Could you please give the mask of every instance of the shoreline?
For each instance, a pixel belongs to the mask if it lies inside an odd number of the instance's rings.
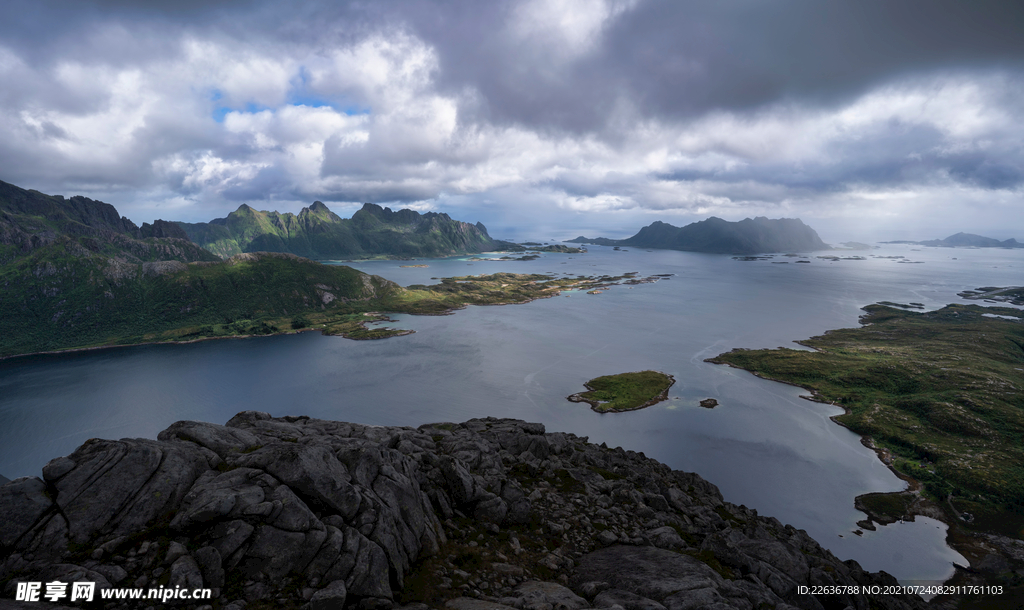
[[[284,330],[265,334],[243,334],[212,337],[202,337],[184,340],[144,341],[140,342],[67,348],[63,349],[23,353],[4,356],[0,356],[0,363],[12,359],[38,356],[59,355],[101,350],[156,345],[183,345],[209,341],[230,340],[291,335],[309,332],[319,332],[325,336],[339,336],[353,340],[366,340],[385,339],[394,336],[403,336],[417,332],[412,330],[402,330],[397,334],[384,337],[374,337],[352,338],[342,334],[334,335],[324,332],[325,328],[303,328],[299,329]],[[368,320],[360,321],[360,325],[371,322],[388,320]],[[422,314],[426,315],[450,315],[448,314]]]
[[[279,331],[260,335],[246,334],[205,337],[183,340],[144,341],[131,343],[96,345],[30,352],[0,356],[0,362],[23,357],[57,355],[100,350],[153,345],[179,345],[210,341],[287,335],[313,331],[318,331],[327,336],[339,336],[352,340],[379,340],[412,334],[417,331],[395,329],[397,333],[382,337],[349,337],[343,333],[335,334],[325,333],[323,328],[304,328]],[[535,296],[523,301],[510,301],[494,303],[464,303],[440,312],[416,313],[399,311],[385,312],[367,312],[384,316],[383,318],[362,320],[358,323],[362,326],[366,323],[377,321],[389,321],[387,316],[391,314],[405,314],[419,316],[446,316],[465,309],[470,305],[487,306],[500,306],[526,304],[540,299],[553,298],[565,291],[577,290],[578,283],[564,288],[552,289],[549,294]]]
[[[980,573],[978,566],[985,557],[999,554],[980,539],[987,536],[1003,536],[990,532],[974,532],[966,530],[938,504],[922,495],[923,483],[899,471],[894,467],[889,450],[875,445],[873,438],[854,432],[835,419],[838,415],[829,416],[830,421],[857,435],[862,445],[873,451],[878,459],[895,476],[908,484],[908,489],[895,492],[868,492],[854,497],[854,508],[866,515],[865,519],[856,522],[856,526],[873,531],[877,529],[873,524],[883,527],[896,521],[896,519],[888,520],[888,516],[873,511],[865,504],[867,496],[901,496],[911,499],[907,505],[906,520],[913,522],[915,516],[932,518],[947,526],[945,544],[968,560],[970,566],[962,566],[954,562],[952,574],[943,584],[961,584],[968,576]],[[723,365],[750,373],[758,378],[799,388],[809,393],[798,397],[808,401],[842,408],[845,415],[851,412],[848,407],[821,399],[815,390],[791,382],[774,379],[726,362],[718,363],[708,358],[703,361],[715,365]],[[873,527],[864,527],[864,522],[869,522]]]
[[[0,356],[0,362],[12,359],[25,357],[67,354],[81,352],[153,345],[161,345],[172,344],[177,345],[220,340],[275,336],[300,333],[319,330],[314,328],[306,328],[297,330],[283,331],[262,335],[228,335],[220,337],[207,337],[178,341],[173,340],[161,341],[145,341],[136,343],[116,344],[68,348],[55,350],[22,353],[5,356]]]

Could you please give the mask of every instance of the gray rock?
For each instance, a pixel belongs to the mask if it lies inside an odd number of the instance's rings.
[[[266,471],[288,486],[310,504],[340,515],[346,519],[351,519],[356,513],[361,501],[361,494],[350,483],[351,478],[346,468],[335,456],[328,446],[320,445],[300,445],[285,442],[266,446],[238,460],[238,465],[257,468]]]
[[[206,535],[211,544],[218,552],[225,563],[235,554],[250,537],[256,529],[250,524],[239,519],[227,522],[222,522],[207,530]],[[224,565],[233,566],[236,562]]]
[[[189,441],[212,450],[223,459],[240,452],[250,451],[260,446],[260,440],[256,436],[245,430],[203,422],[180,421],[173,424],[158,435],[158,440],[164,441],[177,440]]]
[[[492,494],[488,494],[489,496],[477,503],[473,511],[473,515],[476,520],[497,524],[503,523],[508,513],[508,507],[504,500]]]
[[[725,599],[719,594],[713,586],[708,586],[682,590],[664,599],[664,605],[669,610],[733,610],[733,606],[725,603]]]
[[[518,610],[518,608],[495,602],[465,597],[461,597],[448,600],[445,604],[445,608],[449,610]]]
[[[661,548],[673,550],[677,550],[687,548],[686,544],[676,531],[676,530],[669,526],[663,526],[646,532],[646,536],[654,546]]]
[[[101,574],[113,585],[117,585],[126,579],[128,575],[125,569],[117,565],[99,565],[92,567],[93,571]]]
[[[345,528],[344,533],[344,551],[324,578],[334,580],[343,577],[340,572],[344,571],[348,574],[344,577],[349,594],[363,597],[392,598],[392,591],[390,585],[390,571],[387,557],[382,549],[353,528]]]
[[[170,585],[176,587],[186,588],[191,590],[203,588],[203,580],[201,571],[196,561],[188,554],[177,559],[172,565],[170,571]]]
[[[438,466],[447,491],[454,502],[459,506],[463,506],[478,499],[478,490],[472,475],[462,462],[451,457],[442,457]]]
[[[141,439],[130,439],[119,441],[104,441],[93,439],[85,443],[69,457],[76,465],[55,483],[57,494],[56,502],[67,519],[72,542],[84,544],[99,533],[129,534],[144,529],[167,511],[175,509],[188,489],[209,464],[204,456],[164,443]]]
[[[225,573],[223,568],[221,555],[215,547],[210,546],[206,546],[197,550],[193,555],[201,571],[203,580],[209,587],[216,588],[224,587],[225,582]]]
[[[677,592],[708,588],[713,588],[722,581],[722,577],[701,561],[689,556],[654,547],[639,547],[615,545],[584,555],[573,577],[573,582],[602,581],[610,583],[613,588],[627,591],[665,604],[664,600]]]
[[[520,598],[522,607],[528,608],[535,607],[539,604],[550,604],[552,608],[556,608],[560,610],[580,610],[591,606],[585,599],[578,596],[565,586],[556,583],[533,580],[525,582],[517,586],[513,591],[514,596]]]
[[[265,489],[256,479],[263,473],[254,469],[240,468],[224,473],[209,470],[199,478],[184,498],[180,507],[171,523],[172,528],[182,531],[223,518],[242,516],[248,514],[250,508],[264,502],[266,495]]]
[[[512,575],[515,576],[520,576],[524,574],[523,568],[511,564],[498,562],[491,564],[490,569],[496,574],[504,576]]]
[[[335,580],[322,589],[313,594],[312,598],[310,599],[309,610],[340,610],[344,607],[347,596],[347,590],[343,580]]]
[[[58,480],[75,467],[76,463],[67,457],[59,457],[50,461],[44,466],[42,471],[44,479],[49,482],[54,482]]]
[[[294,571],[302,571],[310,561],[326,538],[326,530],[312,530],[305,532],[286,531],[269,525],[260,525],[256,530],[253,539],[237,567],[244,575],[251,578],[261,573],[273,579],[279,579]]]
[[[45,492],[46,487],[42,480],[35,478],[23,477],[0,486],[0,515],[4,515],[0,520],[0,547],[14,547],[17,541],[29,531],[53,506],[53,502]]]
[[[165,556],[164,561],[165,564],[172,564],[182,557],[188,554],[187,547],[179,542],[175,541],[171,541],[168,546],[168,550]]]
[[[655,601],[627,591],[619,589],[608,589],[598,594],[595,598],[593,606],[597,608],[609,607],[617,605],[627,610],[666,610],[665,606]]]

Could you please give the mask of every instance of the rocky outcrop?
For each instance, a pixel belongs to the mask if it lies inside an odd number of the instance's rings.
[[[213,588],[211,608],[390,608],[398,605],[463,610],[618,608],[628,610],[675,610],[689,608],[923,608],[920,598],[858,595],[815,596],[799,594],[799,586],[896,584],[886,573],[866,573],[853,561],[841,562],[800,530],[723,501],[716,487],[694,474],[675,471],[638,453],[594,445],[569,433],[546,433],[542,424],[490,418],[409,428],[377,427],[299,417],[273,418],[266,413],[242,412],[223,425],[179,421],[153,439],[90,440],[70,455],[50,461],[39,478],[20,478],[0,488],[0,591],[10,601],[19,581],[91,580],[99,587]]]

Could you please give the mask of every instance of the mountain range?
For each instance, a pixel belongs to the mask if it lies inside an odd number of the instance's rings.
[[[1019,242],[1012,238],[1002,241],[996,239],[968,233],[960,232],[943,239],[939,239],[922,241],[913,241],[903,240],[884,242],[880,243],[899,244],[907,244],[937,247],[970,247],[987,248],[991,247],[1012,248],[1024,248],[1024,243]]]
[[[770,219],[762,217],[733,222],[714,217],[681,227],[658,221],[643,228],[634,236],[621,240],[579,237],[568,241],[572,243],[586,243],[611,246],[626,246],[728,254],[753,254],[757,253],[828,250],[829,246],[823,242],[814,230],[798,219]]]
[[[302,318],[305,313],[334,309],[345,303],[368,301],[401,289],[392,282],[342,266],[327,266],[286,253],[241,253],[225,261],[193,242],[177,224],[160,220],[140,227],[118,213],[112,205],[82,197],[51,196],[0,182],[0,357],[22,353],[166,339],[161,333],[173,331],[188,340],[190,331],[206,336],[216,333],[257,334],[277,331],[262,320]]]
[[[547,276],[517,276],[509,274],[460,283],[448,280],[433,286],[416,285],[407,290],[390,281],[341,265],[327,265],[293,254],[292,249],[316,257],[439,256],[496,247],[522,251],[524,247],[491,239],[483,226],[456,221],[444,214],[392,210],[368,203],[349,220],[342,220],[319,202],[296,215],[257,211],[246,205],[220,221],[190,225],[159,220],[138,227],[109,204],[82,197],[52,196],[0,182],[0,358],[19,354],[149,342],[188,341],[231,336],[279,333],[315,327],[325,333],[365,339],[405,334],[409,331],[363,326],[385,316],[373,312],[445,313],[468,304],[518,303],[553,296],[565,286],[549,284]],[[186,227],[201,241],[206,236],[215,253],[192,241]],[[554,253],[574,250],[557,244],[540,249]]]
[[[297,214],[261,211],[244,204],[225,218],[215,219],[206,223],[175,223],[193,242],[225,259],[244,252],[284,252],[319,260],[389,257],[402,258],[422,257],[431,258],[498,249],[503,243],[492,239],[482,223],[472,224],[452,219],[447,214],[431,212],[423,214],[407,209],[396,211],[368,202],[349,219],[340,218],[319,200]]]

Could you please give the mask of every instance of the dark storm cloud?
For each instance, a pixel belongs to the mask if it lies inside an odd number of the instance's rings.
[[[1018,187],[1024,184],[1024,170],[1019,162],[1024,155],[1018,150],[1013,162],[1000,161],[981,154],[965,155],[959,155],[949,163],[949,172],[952,177],[959,181],[989,189],[1009,189]]]
[[[424,206],[443,199],[488,217],[520,218],[633,209],[735,215],[760,206],[759,214],[800,204],[807,213],[827,212],[860,193],[867,208],[890,192],[930,193],[950,185],[972,192],[976,207],[990,193],[1017,198],[1024,183],[1024,3],[1000,1],[860,0],[854,2],[722,0],[313,1],[227,0],[144,1],[118,0],[8,1],[0,10],[0,179],[61,193],[80,188],[123,195],[118,205],[174,200],[197,221],[210,217],[203,209],[246,201],[388,201]],[[489,206],[523,206],[523,213],[482,213]]]
[[[349,34],[394,26],[407,27],[435,48],[439,57],[438,86],[455,92],[469,86],[479,92],[486,104],[477,110],[488,120],[573,130],[598,130],[605,127],[619,97],[627,99],[644,115],[678,117],[719,109],[747,109],[789,98],[830,103],[855,95],[873,85],[900,75],[937,69],[999,67],[1016,70],[1024,68],[1024,3],[1001,0],[864,0],[842,3],[807,0],[753,1],[648,0],[636,3],[594,32],[594,46],[565,61],[558,60],[564,50],[540,35],[511,36],[506,30],[522,3],[453,1],[301,2],[284,4],[257,0],[183,1],[96,0],[12,3],[0,28],[4,38],[26,53],[105,53],[105,61],[135,62],[169,53],[182,31],[216,31],[240,38],[263,38],[327,48]],[[108,46],[88,44],[88,27],[112,21],[146,34],[132,38],[130,52],[113,39]]]
[[[497,3],[482,11],[465,11],[459,2],[426,16],[416,10],[412,26],[440,50],[443,82],[454,88],[471,84],[485,96],[491,118],[577,130],[598,129],[605,124],[617,98],[626,97],[646,116],[687,116],[715,109],[747,109],[789,98],[832,104],[898,75],[938,69],[997,67],[1020,70],[1024,65],[1024,3],[999,1],[959,2],[944,0],[868,0],[844,3],[797,0],[774,2],[726,0],[715,2],[667,0],[639,3],[609,24],[595,49],[561,69],[551,69],[552,55],[536,38],[514,41],[493,34],[495,25],[508,18],[510,4]]]

